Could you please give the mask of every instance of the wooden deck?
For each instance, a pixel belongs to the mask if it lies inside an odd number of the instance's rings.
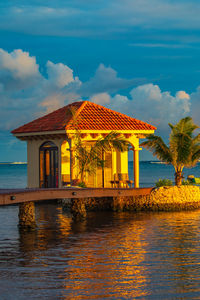
[[[45,189],[38,188],[36,189],[0,189],[0,206],[7,205],[17,204],[25,202],[34,201],[52,200],[56,199],[71,198],[78,198],[99,197],[106,197],[127,196],[131,196],[146,195],[150,194],[150,193],[153,188],[128,188],[124,189],[120,188],[67,188]]]

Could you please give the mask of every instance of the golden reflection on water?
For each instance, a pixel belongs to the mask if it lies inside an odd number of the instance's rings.
[[[68,215],[62,213],[62,208],[60,207],[57,208],[58,213],[57,218],[57,223],[59,226],[59,230],[60,234],[63,238],[67,238],[71,231],[71,224],[72,222],[71,217],[70,219]]]
[[[114,299],[118,297],[125,299],[143,298],[154,295],[158,297],[166,289],[168,294],[183,295],[187,292],[200,292],[200,274],[198,266],[200,265],[200,245],[199,241],[200,219],[200,211],[187,212],[167,213],[91,213],[84,222],[74,223],[69,215],[63,212],[61,207],[54,205],[40,205],[37,209],[37,220],[39,227],[37,231],[29,235],[20,233],[20,248],[29,259],[25,262],[30,266],[38,261],[48,270],[50,260],[59,269],[55,273],[55,282],[62,282],[61,296],[57,299],[103,299],[107,298]],[[52,248],[56,250],[52,254]],[[41,273],[41,277],[46,275]]]
[[[76,260],[69,260],[69,264],[65,270],[66,274],[66,283],[65,288],[68,292],[66,299],[88,299],[87,291],[94,291],[93,299],[98,298],[101,292],[106,290],[105,294],[115,296],[120,295],[120,297],[130,297],[134,300],[134,297],[141,297],[146,295],[149,293],[145,290],[146,282],[146,268],[141,264],[144,260],[146,251],[147,243],[141,237],[144,233],[145,228],[140,226],[133,221],[129,221],[126,225],[125,232],[123,227],[118,229],[117,234],[113,231],[100,232],[103,234],[94,233],[88,238],[83,237],[79,242],[81,246],[76,248]],[[85,297],[77,292],[83,289],[86,293]]]

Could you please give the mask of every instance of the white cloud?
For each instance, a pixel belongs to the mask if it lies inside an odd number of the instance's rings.
[[[109,8],[109,12],[111,17],[119,18],[119,22],[128,27],[135,26],[148,29],[151,28],[169,29],[172,28],[199,28],[200,24],[198,16],[200,9],[200,4],[195,1],[180,1],[160,0],[120,0],[116,0],[111,2]]]
[[[195,116],[197,123],[199,116],[198,109],[200,98],[200,86],[195,92],[190,95],[182,90],[177,92],[174,96],[169,91],[162,91],[158,85],[152,84],[145,84],[134,87],[135,80],[129,80],[118,77],[117,72],[110,67],[106,67],[102,64],[99,66],[94,75],[90,80],[84,83],[79,80],[79,78],[73,75],[73,70],[61,63],[55,64],[49,60],[46,65],[46,72],[47,76],[39,72],[39,68],[35,58],[28,53],[20,50],[9,53],[1,49],[0,54],[0,115],[1,121],[0,130],[12,129],[37,117],[50,112],[69,103],[83,99],[87,95],[89,100],[100,104],[130,116],[150,123],[157,126],[161,132],[165,132],[168,122],[175,123],[181,118],[187,115]],[[119,90],[131,85],[132,87],[129,95],[123,95]],[[21,61],[27,63],[20,63]]]
[[[109,92],[109,93],[113,93],[122,89],[128,88],[128,87],[136,85],[140,82],[144,81],[144,79],[125,79],[118,77],[117,71],[110,67],[106,67],[104,64],[100,64],[97,69],[93,77],[88,81],[84,83],[80,89],[80,91],[81,95],[87,97],[92,95],[93,94],[97,94]]]
[[[162,92],[157,85],[149,84],[145,84],[147,85],[140,86],[136,88],[132,89],[131,93],[133,109],[138,118],[143,119],[164,129],[168,122],[177,122],[181,118],[189,114],[190,110],[190,97],[185,91],[180,91],[174,96],[171,95],[170,92]]]
[[[164,29],[200,29],[200,24],[199,20],[200,4],[196,1],[192,0],[182,1],[158,0],[135,0],[85,1],[83,6],[83,0],[75,1],[69,1],[65,4],[52,1],[43,1],[42,3],[33,1],[26,1],[21,0],[19,5],[19,1],[14,1],[9,5],[6,0],[1,6],[1,10],[0,29],[8,31],[22,32],[27,34],[46,35],[71,36],[90,36],[109,35],[115,33],[119,33],[130,32],[131,28],[153,29],[157,28]]]
[[[64,106],[64,103],[66,96],[62,94],[54,94],[47,96],[40,104],[40,106],[45,108],[45,113],[47,113],[47,114],[57,109],[62,106]]]
[[[81,83],[77,77],[73,77],[73,71],[67,66],[61,63],[55,64],[49,61],[46,66],[48,78],[41,74],[35,57],[30,56],[30,54],[21,50],[15,50],[10,53],[0,48],[0,119],[1,117],[0,129],[4,130],[13,128],[51,111],[60,107],[70,102],[80,98],[76,91],[80,88]]]
[[[180,91],[176,93],[176,97],[180,99],[190,99],[190,96],[184,91]]]
[[[15,79],[19,79],[23,80],[28,77],[38,76],[39,75],[38,66],[36,63],[36,61],[35,57],[30,57],[28,52],[23,52],[22,50],[18,49],[10,53],[7,52],[2,49],[0,49],[0,70],[9,71]]]
[[[191,45],[184,44],[170,43],[171,44],[167,43],[132,43],[129,45],[134,47],[149,48],[167,48],[176,49],[183,48],[183,49],[187,48],[191,48]]]
[[[192,105],[191,106],[191,110],[190,114],[194,119],[196,123],[200,125],[199,116],[200,110],[199,112],[200,104],[200,86],[198,86],[196,90],[196,91],[191,94],[191,101]]]
[[[107,93],[101,93],[93,95],[90,99],[91,101],[92,102],[103,105],[109,104],[111,99],[110,95]]]
[[[94,98],[98,103],[106,106],[135,118],[148,122],[158,127],[161,131],[165,130],[169,122],[175,123],[181,118],[185,116],[190,114],[191,101],[190,95],[183,91],[178,91],[174,97],[168,92],[162,92],[158,85],[150,84],[145,84],[132,89],[129,97],[123,95],[117,94],[113,97],[111,97],[107,94],[96,95],[90,98],[91,102]]]
[[[74,81],[73,72],[73,70],[69,68],[69,67],[61,63],[56,64],[52,63],[54,62],[48,61],[46,67],[47,65],[47,70],[48,78],[51,83],[52,84],[57,86],[60,88],[62,88],[70,83]]]

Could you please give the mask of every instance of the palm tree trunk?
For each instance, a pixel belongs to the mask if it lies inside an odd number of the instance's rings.
[[[84,171],[82,171],[81,174],[80,178],[81,176],[81,182],[84,182]]]
[[[182,183],[183,176],[182,175],[182,171],[176,171],[175,174],[175,184],[176,186],[180,186]]]

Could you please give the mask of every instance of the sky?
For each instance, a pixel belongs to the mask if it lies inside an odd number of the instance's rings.
[[[58,1],[44,0],[9,0],[0,2],[0,153],[0,161],[26,161],[26,143],[18,140],[10,134],[10,130],[74,101],[89,100],[141,120],[149,123],[157,127],[156,134],[161,135],[166,141],[169,133],[169,122],[174,124],[181,118],[190,115],[199,126],[200,76],[200,2],[196,0],[93,0],[62,0]],[[140,153],[141,160],[152,159],[152,155],[147,151],[143,149]]]

